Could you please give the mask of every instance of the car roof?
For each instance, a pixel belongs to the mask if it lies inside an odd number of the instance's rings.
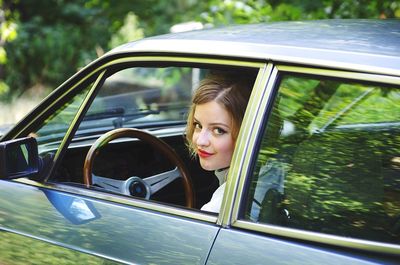
[[[231,26],[178,33],[174,33],[151,37],[125,44],[110,51],[107,55],[128,52],[190,54],[197,55],[230,57],[256,59],[277,61],[285,63],[304,64],[316,66],[336,68],[377,73],[400,76],[400,20],[338,19],[330,20],[298,21],[277,22]]]

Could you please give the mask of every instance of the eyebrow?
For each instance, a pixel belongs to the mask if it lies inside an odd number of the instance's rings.
[[[208,125],[215,126],[221,126],[227,128],[225,129],[230,129],[232,128],[228,125],[224,123],[221,123],[217,122],[215,123],[211,123]],[[199,120],[194,117],[194,121],[200,124],[202,124]]]

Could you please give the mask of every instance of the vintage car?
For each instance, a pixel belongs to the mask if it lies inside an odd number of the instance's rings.
[[[336,264],[400,264],[400,20],[323,20],[312,21],[280,22],[209,29],[151,37],[117,47],[88,65],[67,80],[2,137],[0,144],[0,264]],[[190,154],[185,139],[186,120],[192,95],[201,80],[211,72],[245,77],[252,80],[251,95],[236,143],[219,214],[202,211],[201,206],[207,202],[219,184],[214,174],[201,168],[197,159]]]

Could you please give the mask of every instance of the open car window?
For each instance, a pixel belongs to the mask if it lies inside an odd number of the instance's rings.
[[[212,171],[206,171],[201,168],[198,160],[193,157],[187,146],[185,131],[193,91],[198,87],[202,79],[210,75],[219,75],[227,77],[242,75],[251,81],[247,89],[251,90],[260,66],[255,63],[253,67],[201,64],[170,63],[145,63],[117,64],[105,69],[92,85],[72,98],[54,115],[50,117],[37,133],[38,138],[48,137],[47,141],[39,141],[39,150],[56,151],[63,141],[67,142],[53,174],[48,178],[49,182],[76,187],[85,187],[97,192],[127,196],[198,209],[208,202],[219,185],[218,180]],[[46,133],[55,129],[54,125],[60,126],[58,120],[62,120],[62,129],[56,138]],[[149,142],[143,139],[132,131],[141,131],[151,135],[154,139]],[[64,138],[73,121],[78,123],[67,141]],[[166,155],[163,150],[164,143],[173,151]],[[79,120],[76,115],[85,111]],[[87,101],[87,107],[82,106]],[[111,137],[109,133],[115,133]],[[123,135],[118,134],[123,131]]]
[[[285,74],[281,78],[271,113],[267,119],[264,132],[251,178],[246,203],[241,217],[249,221],[359,239],[363,239],[398,244],[400,240],[400,94],[400,87],[320,77]]]
[[[105,131],[117,128],[130,127],[142,128],[184,123],[190,102],[192,91],[197,86],[199,81],[209,70],[203,69],[184,67],[133,67],[118,71],[107,78],[102,86],[84,118],[76,134],[77,137]]]

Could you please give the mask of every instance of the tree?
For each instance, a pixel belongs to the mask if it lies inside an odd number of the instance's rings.
[[[10,10],[6,8],[2,8],[0,11],[0,76],[4,70],[4,66],[7,62],[7,56],[6,51],[4,47],[7,43],[13,41],[17,36],[17,25],[13,20],[7,19],[10,14]],[[9,86],[2,80],[0,80],[0,97],[5,94],[9,93]],[[3,6],[3,2],[4,1],[0,0],[0,6]]]
[[[14,95],[18,95],[36,84],[40,84],[53,89],[83,66],[108,50],[123,42],[147,36],[168,33],[174,24],[191,21],[201,22],[205,26],[215,26],[265,22],[283,20],[300,20],[334,18],[391,18],[400,17],[400,4],[398,0],[392,1],[377,0],[373,1],[361,0],[324,0],[320,1],[306,0],[288,0],[283,2],[276,0],[208,0],[204,1],[188,0],[152,0],[140,1],[118,0],[9,0],[1,1],[3,14],[1,24],[2,39],[0,45],[0,99],[9,99]]]

